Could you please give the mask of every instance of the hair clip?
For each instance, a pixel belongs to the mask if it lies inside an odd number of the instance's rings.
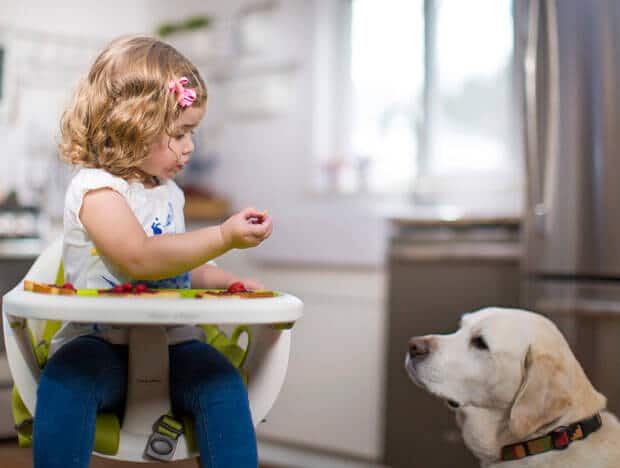
[[[191,88],[184,88],[189,82],[188,78],[182,77],[177,80],[172,80],[169,82],[168,89],[178,95],[177,101],[180,107],[184,108],[191,106],[197,97],[195,89]]]

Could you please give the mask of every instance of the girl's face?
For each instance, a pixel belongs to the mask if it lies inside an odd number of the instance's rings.
[[[192,135],[202,119],[206,111],[206,105],[202,107],[191,108],[184,110],[180,116],[175,122],[175,133],[171,136],[165,134],[158,137],[152,145],[146,159],[138,166],[141,171],[148,175],[156,177],[161,180],[172,178],[183,169],[188,162],[191,154],[194,150],[194,145],[192,139]]]

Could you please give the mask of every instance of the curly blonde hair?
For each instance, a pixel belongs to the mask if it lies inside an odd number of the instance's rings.
[[[196,89],[196,99],[192,106],[201,107],[207,102],[207,92],[205,83],[197,69],[189,60],[171,46],[154,38],[143,36],[125,36],[114,40],[99,54],[87,75],[80,82],[75,92],[72,102],[61,117],[61,140],[59,146],[62,159],[70,163],[92,168],[101,168],[113,174],[126,179],[134,178],[143,179],[145,175],[137,168],[147,157],[151,145],[161,134],[174,135],[174,123],[184,110],[178,103],[176,94],[168,89],[168,83],[184,76],[190,80],[186,87]]]

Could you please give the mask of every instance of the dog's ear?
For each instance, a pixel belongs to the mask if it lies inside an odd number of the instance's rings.
[[[525,358],[524,368],[524,377],[510,411],[509,427],[512,433],[519,439],[523,439],[560,417],[571,404],[571,396],[569,380],[561,360],[549,354],[539,353],[530,345]]]

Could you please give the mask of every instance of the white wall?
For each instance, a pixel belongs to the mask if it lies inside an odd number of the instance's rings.
[[[1,24],[42,32],[55,33],[65,36],[88,36],[107,39],[122,34],[144,32],[152,32],[154,23],[167,16],[164,8],[153,8],[155,1],[145,0],[135,0],[130,2],[121,0],[110,0],[103,3],[96,0],[66,0],[51,2],[44,0],[25,0],[20,2],[4,1],[0,4],[0,20]],[[166,2],[156,2],[161,5]]]
[[[112,0],[104,4],[94,0],[67,0],[52,2],[41,0],[28,0],[20,2],[0,2],[0,40],[5,42],[8,53],[5,66],[6,100],[11,101],[0,114],[0,132],[3,142],[3,150],[0,154],[0,191],[17,190],[20,201],[25,204],[42,203],[49,214],[56,217],[60,216],[67,171],[57,161],[56,145],[60,115],[67,103],[79,76],[85,73],[100,48],[113,37],[129,33],[151,33],[159,19],[149,8],[151,2],[144,0],[131,2]]]
[[[381,460],[382,452],[386,335],[385,288],[386,276],[382,270],[354,270],[265,266],[252,262],[241,252],[232,252],[220,258],[217,264],[234,272],[259,278],[269,287],[289,292],[304,300],[304,315],[294,327],[288,373],[281,393],[265,423],[259,426],[258,435],[261,440],[278,441],[377,461]]]
[[[380,215],[374,210],[371,202],[316,193],[312,184],[312,175],[316,168],[314,149],[317,135],[317,81],[325,79],[316,57],[318,40],[317,23],[321,9],[331,0],[288,0],[276,2],[277,9],[273,19],[273,35],[276,39],[268,55],[254,61],[258,66],[242,66],[232,74],[234,78],[220,82],[209,80],[209,66],[204,68],[210,90],[210,109],[206,117],[207,126],[215,120],[218,131],[205,137],[220,156],[220,163],[212,182],[218,190],[229,195],[237,208],[253,204],[273,214],[277,226],[270,242],[248,255],[267,261],[294,262],[301,261],[322,264],[336,263],[357,266],[380,266],[383,262],[387,229]],[[292,85],[287,108],[275,117],[260,119],[239,119],[226,114],[226,101],[234,98],[235,82],[245,73],[254,74],[262,62],[292,64],[294,69],[285,75]],[[220,24],[229,24],[243,7],[257,3],[251,0],[208,3],[208,10]]]

